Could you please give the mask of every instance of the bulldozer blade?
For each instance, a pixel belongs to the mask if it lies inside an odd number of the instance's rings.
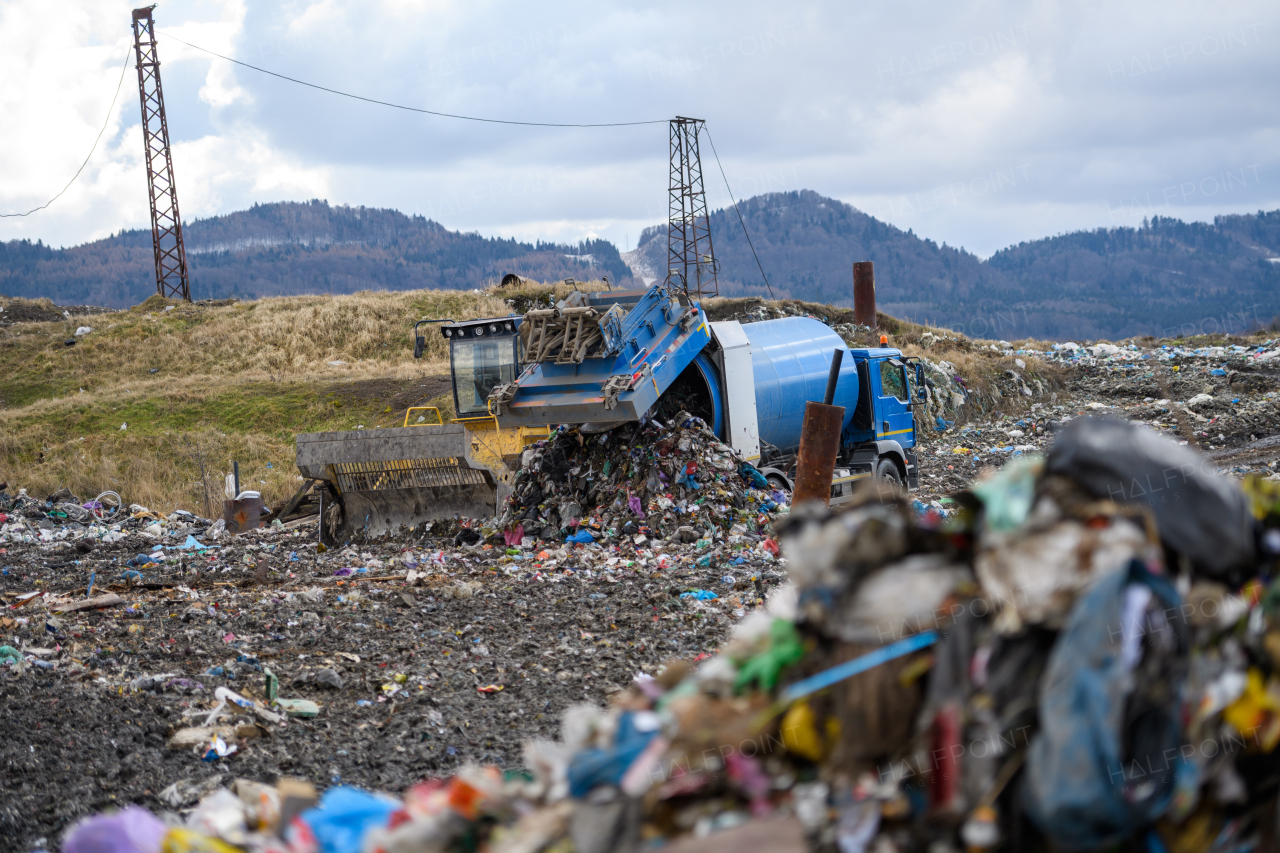
[[[297,465],[301,475],[325,481],[342,506],[341,521],[333,535],[342,542],[358,534],[379,535],[404,528],[413,528],[426,521],[463,516],[486,518],[496,513],[501,490],[495,473],[472,458],[472,433],[459,423],[370,430],[300,434],[296,437]]]

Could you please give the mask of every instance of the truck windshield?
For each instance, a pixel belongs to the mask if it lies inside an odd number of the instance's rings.
[[[904,401],[909,400],[908,391],[901,366],[891,361],[887,360],[880,364],[882,392],[883,396],[893,396]]]
[[[513,336],[488,339],[454,340],[452,344],[451,355],[457,417],[488,414],[487,400],[490,393],[497,385],[512,382],[516,374],[516,350],[518,339]]]

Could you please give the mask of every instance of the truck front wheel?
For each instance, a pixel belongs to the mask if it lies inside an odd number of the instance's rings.
[[[878,481],[890,483],[899,487],[902,487],[902,477],[897,465],[892,459],[886,457],[881,459],[877,464],[875,476]]]

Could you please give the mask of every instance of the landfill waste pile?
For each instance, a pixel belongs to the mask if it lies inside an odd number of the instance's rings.
[[[1273,435],[1280,417],[1280,374],[1271,363],[1280,356],[1280,340],[1265,340],[1258,343],[1192,347],[1173,344],[1055,344],[1052,349],[1017,348],[1005,341],[989,345],[998,356],[1015,360],[1009,383],[1016,386],[1018,362],[1030,357],[1068,369],[1066,388],[1051,392],[1029,384],[1021,406],[1006,399],[1010,391],[980,402],[966,391],[958,420],[940,419],[930,410],[935,429],[920,431],[924,439],[920,501],[936,503],[969,484],[978,472],[1032,452],[1042,452],[1068,420],[1084,415],[1114,415],[1136,422],[1205,451],[1224,472],[1240,478],[1254,473],[1274,477],[1280,458],[1280,439]]]
[[[1268,849],[1274,843],[1280,758],[1280,581],[1272,580],[1280,543],[1280,485],[1255,474],[1238,485],[1195,450],[1118,418],[1076,418],[1062,428],[1046,454],[1024,454],[955,496],[959,509],[948,517],[915,511],[905,495],[869,483],[841,513],[801,506],[777,523],[789,579],[734,625],[718,652],[637,672],[601,706],[590,701],[565,708],[555,735],[527,739],[518,762],[467,761],[407,785],[358,787],[346,779],[252,778],[228,739],[251,727],[261,734],[238,741],[250,750],[305,722],[312,709],[282,701],[269,675],[263,690],[221,687],[192,710],[193,724],[212,729],[183,743],[226,772],[176,782],[152,794],[147,810],[135,805],[83,818],[60,839],[62,853],[250,850],[388,853],[474,849],[494,851],[735,850],[941,851],[1134,849],[1191,851]],[[384,758],[443,728],[429,712],[379,748]],[[327,723],[314,748],[328,751],[340,743]],[[416,685],[389,679],[388,702]]]
[[[550,438],[525,451],[513,487],[509,505],[500,522],[515,542],[531,531],[544,540],[559,540],[563,529],[572,543],[590,543],[598,537],[628,536],[639,546],[652,539],[712,545],[719,530],[732,546],[747,535],[759,541],[779,509],[787,504],[786,494],[716,437],[703,420],[678,410],[667,425],[657,416],[595,435],[562,426]],[[698,561],[705,564],[724,549],[717,547]]]

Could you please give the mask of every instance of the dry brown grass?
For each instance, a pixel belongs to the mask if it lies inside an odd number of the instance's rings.
[[[0,330],[0,479],[42,497],[65,485],[84,499],[111,488],[127,500],[167,511],[177,507],[205,512],[208,475],[201,479],[199,457],[218,469],[214,500],[220,500],[221,475],[238,459],[246,487],[258,487],[269,504],[289,497],[299,480],[293,461],[293,435],[304,431],[398,425],[385,400],[343,396],[342,388],[385,379],[411,384],[448,370],[446,340],[431,326],[424,359],[412,358],[411,324],[424,317],[463,319],[506,315],[522,302],[563,298],[572,289],[563,284],[534,284],[512,289],[490,288],[484,293],[452,291],[363,292],[350,295],[281,297],[203,307],[154,297],[128,311],[46,322],[20,322]],[[94,329],[70,348],[64,343],[81,324]],[[429,400],[449,417],[452,403],[447,396]],[[603,289],[604,284],[592,281],[581,289]]]

